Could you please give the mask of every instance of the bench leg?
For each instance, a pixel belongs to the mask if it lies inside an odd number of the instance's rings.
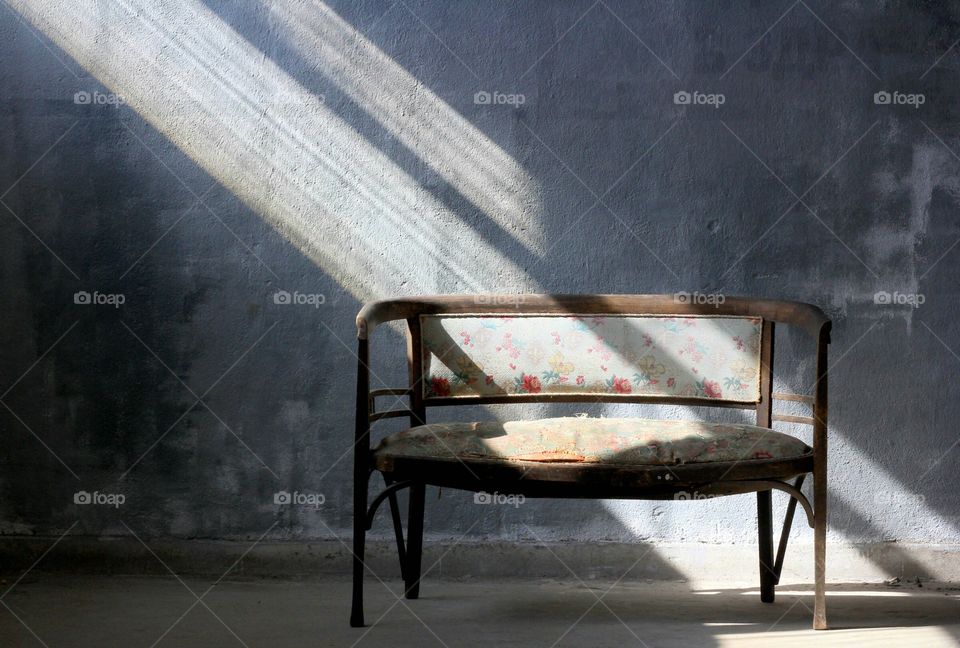
[[[409,493],[408,521],[406,553],[406,563],[404,571],[405,595],[406,599],[418,599],[421,573],[423,530],[425,499],[425,484],[417,483],[410,486]]]
[[[354,492],[353,556],[353,577],[352,600],[350,623],[351,627],[364,627],[363,592],[363,582],[365,567],[364,561],[368,488],[368,476],[355,475]]]
[[[815,591],[813,629],[818,630],[827,630],[825,583],[825,561],[827,518],[826,465],[825,459],[814,468],[814,550],[815,572]]]
[[[775,596],[776,573],[774,565],[772,511],[772,490],[757,491],[757,510],[759,553],[760,592],[761,601],[765,603],[773,603]]]
[[[405,580],[406,566],[406,556],[405,543],[403,535],[402,523],[398,500],[395,492],[391,492],[388,498],[392,521],[394,529],[399,561],[401,570],[401,578]],[[392,481],[387,483],[388,487]]]

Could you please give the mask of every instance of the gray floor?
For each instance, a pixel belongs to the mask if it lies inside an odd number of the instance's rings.
[[[613,582],[564,580],[426,581],[421,600],[398,602],[399,582],[368,580],[367,629],[351,629],[347,623],[350,586],[346,580],[301,580],[225,579],[210,590],[213,579],[179,581],[173,577],[70,577],[32,574],[19,582],[5,581],[0,613],[0,646],[94,647],[167,646],[267,646],[271,648],[309,646],[617,646],[920,646],[960,646],[960,587],[930,584],[922,586],[848,585],[830,587],[829,618],[835,629],[825,634],[809,630],[812,601],[808,587],[783,585],[773,605],[761,605],[754,590],[695,589],[680,583],[621,582],[608,592]]]

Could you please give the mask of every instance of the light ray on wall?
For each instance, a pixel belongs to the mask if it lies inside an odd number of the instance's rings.
[[[155,128],[207,172],[284,235],[348,291],[359,298],[439,290],[484,292],[503,284],[518,286],[528,283],[522,270],[462,221],[326,105],[196,0],[171,3],[154,0],[121,0],[109,3],[81,0],[64,4],[50,0],[14,0],[13,7]]]
[[[322,2],[299,2],[281,0],[271,3],[272,15],[282,27],[283,35],[307,60],[311,61],[343,91],[453,187],[533,254],[542,256],[540,221],[534,213],[539,204],[531,175],[509,155],[433,92]],[[465,104],[473,101],[473,95],[462,98]]]

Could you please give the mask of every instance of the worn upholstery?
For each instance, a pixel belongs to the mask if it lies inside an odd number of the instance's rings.
[[[686,316],[678,317],[639,315],[617,316],[443,316],[421,315],[424,398],[434,398],[536,394],[594,394],[667,396],[758,403],[759,396],[761,318],[718,316]]]
[[[812,450],[799,439],[770,429],[744,424],[726,424],[695,421],[616,418],[567,417],[513,422],[441,423],[420,426],[394,433],[382,440],[373,452],[376,458],[397,458],[401,457],[467,461],[471,459],[546,462],[568,462],[646,466],[767,459],[790,459],[808,454]]]

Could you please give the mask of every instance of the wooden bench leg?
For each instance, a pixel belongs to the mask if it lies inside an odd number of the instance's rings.
[[[422,482],[412,485],[409,490],[408,522],[406,552],[406,565],[404,570],[405,590],[406,599],[418,599],[421,573],[423,530],[425,499],[425,486]]]
[[[761,601],[767,603],[773,603],[775,596],[776,575],[774,565],[772,511],[772,490],[757,491],[757,508],[759,556],[760,590]]]
[[[827,518],[826,463],[825,457],[814,469],[814,542],[815,582],[814,616],[813,625],[814,630],[827,630],[825,583],[825,561]]]

